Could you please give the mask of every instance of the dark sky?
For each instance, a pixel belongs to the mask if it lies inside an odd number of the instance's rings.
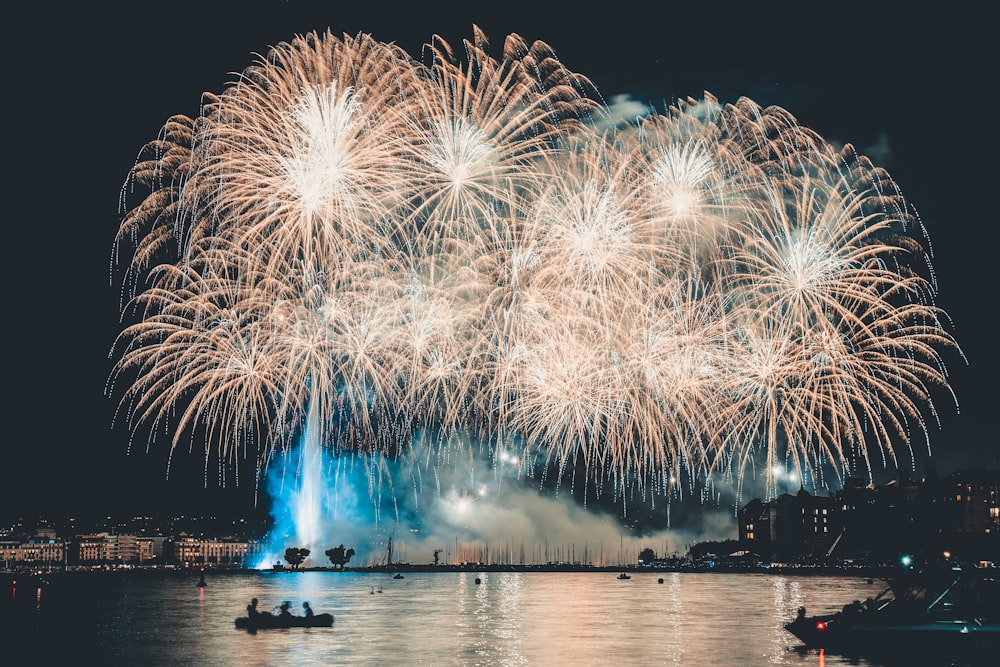
[[[176,459],[176,478],[164,480],[166,443],[126,457],[127,432],[110,428],[116,402],[105,395],[109,349],[118,330],[118,294],[109,281],[112,244],[119,221],[119,191],[139,150],[172,114],[196,115],[202,91],[217,92],[267,47],[307,31],[366,32],[415,54],[436,33],[457,46],[477,23],[499,48],[508,32],[549,43],[566,66],[591,78],[606,98],[623,93],[652,103],[710,92],[725,103],[746,95],[762,105],[778,104],[830,140],[850,141],[863,151],[878,146],[879,158],[920,213],[931,238],[942,306],[954,319],[954,331],[970,363],[947,357],[962,414],[943,399],[939,404],[942,430],[931,425],[932,445],[941,467],[998,465],[998,437],[989,416],[995,412],[997,356],[991,349],[996,333],[996,153],[994,88],[996,55],[986,18],[944,2],[938,9],[891,9],[880,3],[741,3],[742,10],[721,3],[682,3],[702,8],[671,9],[671,3],[602,3],[585,12],[579,3],[441,3],[319,2],[244,0],[180,0],[168,3],[34,3],[22,24],[9,20],[5,68],[7,259],[4,263],[8,352],[5,434],[0,457],[0,515],[68,510],[107,513],[177,510],[187,512],[247,501],[250,488],[203,491],[200,453]]]

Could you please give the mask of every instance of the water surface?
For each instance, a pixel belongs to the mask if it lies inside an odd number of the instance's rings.
[[[850,665],[866,667],[953,663],[920,657],[843,657],[806,649],[782,627],[802,605],[811,613],[834,612],[848,602],[877,595],[885,582],[857,577],[703,573],[635,573],[626,581],[609,572],[560,573],[466,572],[407,573],[399,580],[386,573],[310,572],[208,574],[206,587],[199,587],[197,575],[174,573],[69,573],[56,576],[47,587],[13,591],[2,603],[4,648],[29,654],[36,665],[64,663],[142,666],[192,666],[459,665],[463,666],[572,665],[682,665],[686,667],[719,667],[725,665]],[[308,600],[316,613],[329,612],[335,616],[334,628],[264,630],[253,633],[235,629],[234,621],[254,596],[265,611],[288,599],[297,614]]]

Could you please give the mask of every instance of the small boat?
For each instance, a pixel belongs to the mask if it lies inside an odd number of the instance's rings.
[[[392,577],[395,579],[403,579],[404,577],[401,573],[397,573]]]
[[[884,653],[905,654],[934,653],[950,657],[976,655],[1000,650],[1000,581],[984,573],[959,569],[927,573],[908,573],[888,581],[888,587],[876,596],[863,602],[856,600],[834,613],[808,616],[804,607],[799,608],[797,617],[783,627],[809,647],[854,655]]]
[[[327,613],[317,614],[310,616],[282,615],[275,615],[264,611],[254,619],[243,616],[235,619],[235,625],[237,629],[255,630],[260,629],[276,629],[302,627],[332,627],[334,622],[332,614]]]
[[[627,573],[623,571],[618,575],[617,579],[624,580],[630,579],[631,577]]]

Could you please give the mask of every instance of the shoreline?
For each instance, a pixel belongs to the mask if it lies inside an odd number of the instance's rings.
[[[14,581],[26,586],[66,575],[150,575],[173,576],[198,579],[203,575],[207,578],[219,576],[257,574],[271,576],[315,572],[400,575],[396,578],[405,578],[405,574],[464,573],[578,573],[648,575],[682,574],[689,573],[783,575],[808,576],[845,576],[872,579],[886,579],[898,573],[897,568],[869,566],[805,566],[799,565],[763,566],[716,565],[666,566],[662,567],[633,565],[617,566],[596,566],[564,564],[527,565],[497,564],[465,564],[427,565],[399,563],[390,566],[371,566],[338,568],[332,567],[269,568],[263,569],[206,566],[203,573],[200,566],[188,567],[143,566],[139,567],[70,567],[50,570],[20,571],[0,570],[0,579],[8,586],[12,586]]]

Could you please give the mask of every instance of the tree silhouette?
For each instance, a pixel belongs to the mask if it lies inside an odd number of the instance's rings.
[[[300,548],[290,547],[285,550],[284,558],[293,569],[297,569],[301,564],[310,554],[310,550],[306,548]]]
[[[345,549],[344,545],[342,544],[334,548],[328,549],[325,553],[333,565],[338,566],[342,569],[355,553],[354,548]]]
[[[656,558],[656,554],[654,550],[648,547],[639,552],[638,559],[641,563],[649,564]]]

